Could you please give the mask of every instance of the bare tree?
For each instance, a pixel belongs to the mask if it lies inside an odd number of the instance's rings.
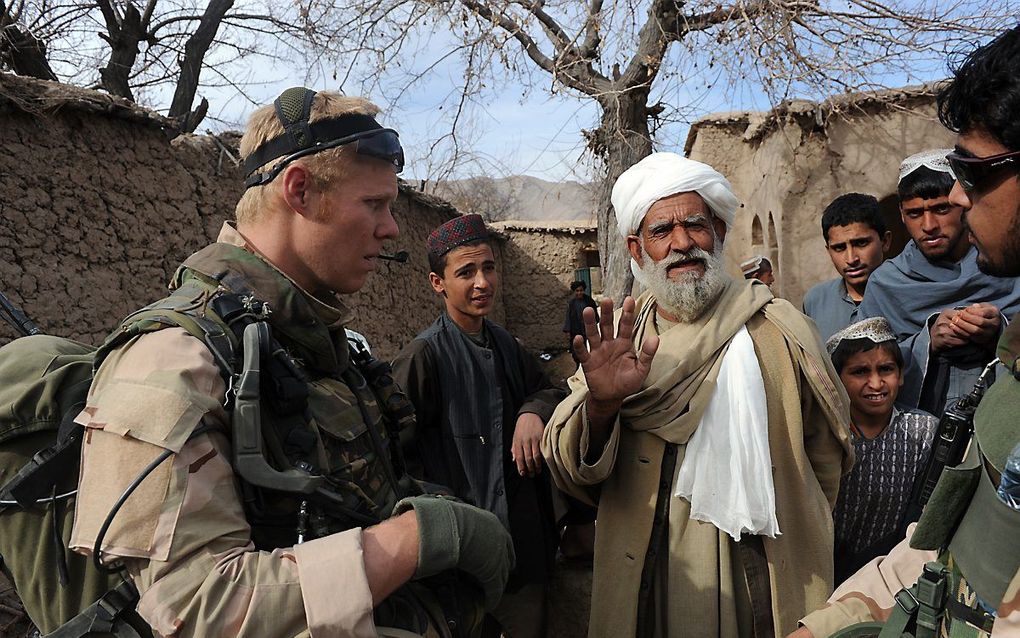
[[[56,76],[49,64],[45,43],[35,36],[30,29],[21,23],[25,2],[20,0],[14,6],[8,6],[4,0],[0,0],[0,65],[8,67],[18,74],[49,80],[56,80]]]
[[[162,93],[162,87],[173,86],[173,98],[167,113],[176,122],[178,132],[193,132],[205,116],[209,104],[204,98],[194,107],[199,88],[229,84],[244,94],[247,83],[262,81],[252,62],[307,56],[312,44],[296,8],[266,0],[248,0],[242,10],[234,10],[235,0],[144,0],[144,5],[135,0],[15,0],[16,6],[9,8],[0,0],[0,68],[31,76],[95,87],[134,101],[144,95]]]
[[[458,93],[450,96],[454,122],[461,118],[466,106],[479,101],[487,83],[497,83],[508,75],[535,89],[564,92],[596,102],[600,120],[585,136],[587,148],[600,164],[603,183],[598,222],[607,294],[619,300],[632,284],[625,247],[617,239],[608,189],[625,169],[652,152],[655,128],[671,118],[685,117],[687,104],[670,103],[664,96],[668,88],[683,84],[694,94],[721,82],[735,91],[754,85],[762,88],[773,104],[800,93],[823,94],[883,87],[887,78],[917,77],[912,69],[933,62],[964,41],[991,34],[1010,20],[992,0],[961,0],[924,4],[909,0],[593,0],[369,0],[303,0],[302,13],[310,17],[333,15],[353,16],[324,36],[345,44],[337,47],[337,64],[346,63],[351,78],[360,70],[365,74],[361,90],[389,95],[391,103],[399,100],[407,84],[429,79],[429,67],[404,74],[405,86],[393,92],[382,78],[398,73],[424,47],[419,43],[431,33],[456,38],[443,57],[458,56],[464,68],[464,81]]]

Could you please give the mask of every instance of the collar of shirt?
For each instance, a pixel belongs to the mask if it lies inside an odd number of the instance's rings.
[[[302,288],[285,273],[278,268],[237,230],[235,223],[230,221],[224,221],[216,241],[242,248],[254,254],[284,277],[298,290],[303,294],[315,313],[330,331],[338,330],[348,323],[351,317],[350,312],[339,296],[334,293],[327,299],[315,296]]]

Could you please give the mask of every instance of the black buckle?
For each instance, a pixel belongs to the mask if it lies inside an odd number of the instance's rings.
[[[895,595],[894,600],[899,607],[910,616],[913,616],[919,608],[920,604],[911,589],[902,589]]]

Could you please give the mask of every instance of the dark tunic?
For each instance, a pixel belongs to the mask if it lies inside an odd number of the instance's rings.
[[[485,320],[482,334],[476,340],[466,334],[444,313],[434,324],[416,337],[394,360],[394,377],[416,407],[417,428],[405,446],[409,473],[423,480],[449,488],[456,496],[495,513],[512,534],[518,562],[511,585],[548,581],[556,540],[548,475],[545,471],[536,478],[521,478],[510,455],[516,420],[523,413],[535,413],[546,423],[566,392],[553,386],[537,361],[503,328]]]
[[[838,585],[871,559],[888,553],[902,538],[900,523],[905,513],[913,484],[929,453],[938,421],[932,415],[916,410],[894,411],[888,426],[873,440],[854,435],[855,463],[849,475],[842,480],[834,515],[835,551],[835,580]]]
[[[568,333],[572,339],[575,335],[585,335],[582,315],[584,308],[590,307],[597,310],[598,306],[592,297],[586,294],[580,300],[576,297],[572,297],[568,305],[563,331]]]

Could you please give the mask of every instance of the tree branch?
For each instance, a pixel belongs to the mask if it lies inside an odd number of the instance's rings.
[[[216,35],[219,26],[227,12],[232,8],[234,0],[210,0],[198,27],[185,44],[185,54],[180,61],[181,74],[178,80],[169,112],[169,117],[180,121],[179,132],[191,132],[195,130],[203,117],[209,105],[205,102],[205,109],[200,108],[191,113],[191,106],[195,97],[205,56]]]

